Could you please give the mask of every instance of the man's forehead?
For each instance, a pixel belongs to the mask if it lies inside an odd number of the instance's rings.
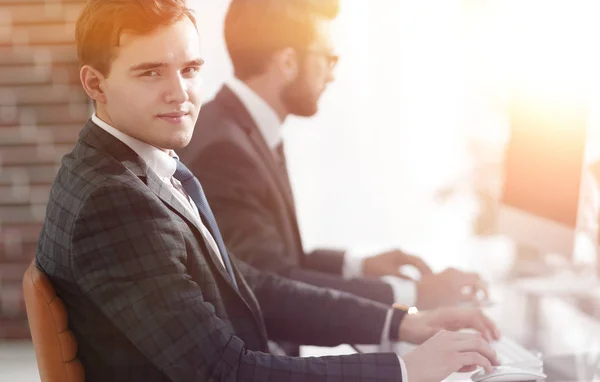
[[[183,20],[175,24],[160,28],[148,34],[142,35],[125,32],[120,36],[119,45],[116,53],[120,56],[129,60],[142,61],[164,61],[162,62],[195,59],[199,57],[201,52],[198,32],[190,20],[186,24]]]

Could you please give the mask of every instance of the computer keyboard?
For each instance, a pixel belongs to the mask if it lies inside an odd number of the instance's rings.
[[[525,367],[539,368],[543,367],[543,363],[542,359],[513,340],[505,336],[504,336],[499,340],[491,343],[491,347],[496,351],[500,362],[503,365]]]
[[[523,369],[530,369],[537,372],[541,372],[544,371],[542,359],[513,340],[505,336],[504,336],[499,340],[491,343],[491,347],[495,350],[502,365],[511,366]],[[444,382],[458,382],[471,381],[470,375],[474,373],[470,372],[465,377],[465,373],[454,373],[442,381]]]

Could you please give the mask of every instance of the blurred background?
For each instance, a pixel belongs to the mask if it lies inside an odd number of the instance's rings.
[[[505,190],[507,147],[519,131],[525,143],[517,168],[529,162],[529,150],[542,146],[550,131],[554,140],[543,158],[556,165],[580,158],[579,166],[561,173],[551,163],[547,169],[557,181],[566,174],[576,185],[578,207],[567,225],[578,233],[574,252],[555,259],[555,264],[581,264],[587,273],[596,274],[597,190],[595,173],[600,154],[597,39],[600,34],[598,1],[522,0],[343,0],[335,31],[340,58],[335,79],[321,101],[319,114],[311,119],[290,118],[283,131],[305,247],[338,246],[369,255],[396,246],[421,256],[437,270],[450,266],[479,272],[490,281],[503,280],[515,272],[513,259],[529,250],[497,227]],[[84,0],[0,0],[0,380],[38,380],[21,292],[21,277],[34,255],[49,189],[63,155],[70,150],[92,109],[79,84],[73,26]],[[190,7],[196,10],[206,64],[204,71],[206,100],[210,100],[232,73],[223,38],[223,22],[228,0],[189,0]],[[561,189],[533,179],[542,191],[521,187],[518,198],[563,197]]]

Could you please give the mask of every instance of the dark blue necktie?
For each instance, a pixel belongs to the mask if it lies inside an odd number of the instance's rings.
[[[235,287],[238,288],[231,263],[225,246],[214,216],[199,181],[187,167],[181,161],[176,160],[177,166],[174,174],[174,178],[181,182],[184,189],[195,203],[204,222],[216,242],[226,269]]]

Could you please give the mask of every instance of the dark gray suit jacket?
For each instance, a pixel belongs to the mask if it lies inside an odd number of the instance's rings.
[[[83,130],[73,151],[65,157],[51,190],[45,222],[41,231],[36,259],[38,267],[49,276],[67,308],[70,326],[79,344],[78,354],[85,368],[87,381],[170,381],[179,382],[202,381],[343,381],[398,381],[402,372],[395,354],[354,355],[316,358],[296,358],[267,354],[267,338],[329,346],[344,342],[359,343],[378,343],[387,306],[341,293],[291,281],[272,274],[262,273],[232,257],[234,271],[239,287],[237,291],[213,252],[207,247],[193,218],[152,170],[127,146],[90,121]],[[400,313],[395,316],[399,323]]]
[[[182,161],[200,180],[206,193],[228,248],[239,258],[260,269],[273,271],[290,278],[316,285],[334,288],[388,304],[393,303],[393,292],[389,285],[378,280],[361,278],[346,280],[341,277],[344,252],[332,250],[317,250],[309,254],[304,251],[298,226],[292,190],[286,172],[282,171],[272,152],[268,147],[254,121],[242,103],[228,87],[224,86],[217,95],[215,99],[202,107],[191,143],[178,153]]]

